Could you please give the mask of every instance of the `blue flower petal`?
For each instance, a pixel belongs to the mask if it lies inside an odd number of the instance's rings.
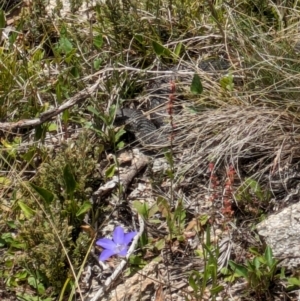
[[[104,261],[108,259],[110,257],[116,254],[113,250],[110,250],[107,249],[103,250],[99,258],[100,261]]]
[[[117,254],[120,256],[125,257],[127,254],[128,248],[124,246],[124,248]]]
[[[113,235],[113,239],[115,243],[119,245],[123,245],[124,243],[124,231],[122,227],[119,226],[115,228]]]
[[[115,250],[116,248],[116,244],[111,240],[107,238],[104,238],[100,239],[96,241],[96,245],[103,247],[103,248],[111,250]]]
[[[124,244],[127,246],[131,241],[137,234],[138,233],[134,231],[132,232],[126,233],[124,236]]]

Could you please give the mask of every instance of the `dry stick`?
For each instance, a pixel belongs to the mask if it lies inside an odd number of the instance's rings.
[[[155,70],[156,71],[150,70],[145,70],[137,68],[131,67],[124,67],[123,65],[119,65],[122,66],[117,68],[115,67],[109,67],[96,72],[96,73],[87,76],[82,80],[91,80],[89,79],[96,77],[94,76],[99,76],[107,72],[112,71],[119,71],[117,72],[126,71],[133,71],[148,74],[159,74],[163,75],[167,74],[174,75],[172,74],[185,75],[194,75],[195,72],[194,71],[168,70],[161,70],[163,71]]]
[[[34,127],[40,125],[56,116],[65,110],[84,100],[90,96],[97,88],[101,80],[100,78],[99,78],[96,83],[91,86],[87,88],[85,88],[72,97],[67,101],[58,107],[53,109],[51,109],[41,114],[39,118],[33,119],[26,119],[15,122],[4,122],[0,123],[0,130],[6,131],[10,131],[14,129],[19,128]]]
[[[134,177],[148,164],[149,160],[147,156],[143,155],[139,157],[138,157],[135,163],[131,166],[126,174],[122,174],[119,176],[115,176],[109,181],[103,185],[98,188],[93,194],[94,197],[100,197],[107,194],[117,187],[118,184],[122,184],[123,186],[124,191],[128,191],[127,190]]]
[[[138,241],[144,231],[144,221],[140,215],[139,217],[139,221],[140,229],[138,233],[134,238],[125,258],[126,259],[122,259],[121,263],[119,265],[112,274],[105,282],[103,286],[95,295],[90,301],[96,301],[101,297],[104,295],[104,294],[109,288],[113,282],[118,276],[122,270],[123,270],[127,263],[129,258],[134,251],[138,243]]]
[[[174,158],[173,149],[173,143],[175,132],[175,126],[173,120],[173,113],[174,101],[175,95],[174,97],[175,91],[175,82],[173,81],[170,82],[171,90],[169,96],[169,100],[167,106],[167,112],[169,116],[171,129],[170,142],[170,151],[172,163],[171,165],[172,173],[172,177],[174,173],[174,166],[173,162]],[[171,202],[174,207],[173,185],[173,178],[171,181]]]

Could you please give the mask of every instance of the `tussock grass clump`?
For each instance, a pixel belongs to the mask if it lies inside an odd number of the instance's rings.
[[[231,163],[238,167],[241,162],[251,162],[251,168],[249,172],[258,172],[262,174],[270,169],[276,162],[281,165],[292,164],[298,161],[300,153],[297,149],[300,137],[299,134],[300,121],[294,114],[269,108],[260,108],[253,106],[232,106],[228,105],[219,109],[202,111],[201,114],[195,113],[191,113],[183,114],[177,122],[182,130],[174,140],[178,139],[179,149],[183,146],[189,148],[190,157],[186,158],[185,160],[194,164],[203,160],[214,160],[212,161]],[[180,122],[184,122],[184,126],[180,126]],[[198,161],[196,158],[202,158]]]

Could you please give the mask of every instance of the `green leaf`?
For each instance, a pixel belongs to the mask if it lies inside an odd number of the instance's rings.
[[[216,295],[220,292],[224,290],[224,286],[220,285],[216,286],[215,286],[209,291],[214,295]]]
[[[5,242],[5,243],[9,244],[13,242],[14,240],[14,239],[11,233],[3,233],[1,236],[1,240],[2,238]]]
[[[166,155],[164,155],[167,161],[170,165],[170,166],[174,166],[173,154],[169,151],[164,154]]]
[[[148,204],[144,202],[145,203],[138,201],[134,201],[132,205],[133,205],[133,208],[135,208],[139,214],[145,218],[148,218],[148,213],[149,209]]]
[[[135,255],[132,255],[129,259],[129,263],[134,265],[138,265],[139,267],[143,268],[147,263],[144,259],[139,256]]]
[[[43,129],[42,125],[39,125],[35,127],[35,141],[36,141],[42,138],[43,134]]]
[[[285,272],[285,268],[283,267],[281,267],[280,272],[280,280],[285,280],[286,278]]]
[[[203,247],[204,247],[204,249],[210,253],[211,253],[210,248],[212,247],[211,242],[211,232],[210,225],[207,225],[206,230],[206,241]]]
[[[261,254],[257,248],[258,247],[250,247],[249,250],[251,253],[252,254],[256,256],[261,256]]]
[[[196,293],[199,290],[200,286],[199,282],[202,277],[201,277],[200,273],[196,271],[192,271],[192,272],[189,277],[188,280],[189,284]]]
[[[66,164],[66,165],[63,171],[63,175],[66,186],[66,190],[68,195],[72,198],[76,187],[76,183],[75,179],[73,175],[69,164]]]
[[[112,178],[114,176],[115,172],[115,168],[116,168],[115,164],[112,164],[105,172],[106,177],[108,178]]]
[[[264,196],[261,188],[258,182],[250,178],[248,178],[245,182],[246,184],[250,186],[250,187],[254,193],[259,199],[259,200],[263,200],[264,198]]]
[[[48,126],[48,131],[50,132],[57,131],[57,127],[58,128],[56,123],[50,123]]]
[[[35,165],[35,161],[33,160],[36,155],[37,151],[35,146],[33,146],[29,148],[27,152],[22,155],[21,154],[22,159],[23,159],[33,167],[35,168],[36,167]]]
[[[22,292],[23,293],[18,293],[16,294],[17,298],[18,301],[40,301],[38,300],[39,296],[33,296],[29,294]]]
[[[117,145],[117,149],[120,150],[124,148],[125,144],[123,141],[119,142]]]
[[[287,279],[289,284],[297,286],[300,286],[300,279],[298,278],[291,277],[293,278],[289,278]]]
[[[75,54],[76,54],[77,51],[74,47],[72,50],[67,53],[65,57],[65,62],[69,64],[70,64],[72,60],[73,59]]]
[[[259,269],[261,265],[261,261],[260,263],[259,257],[255,257],[253,260],[253,264],[254,264],[256,270],[260,270]]]
[[[72,42],[71,44],[70,40],[65,37],[61,37],[59,41],[59,45],[58,50],[63,53],[66,54],[70,53],[72,51],[73,47]]]
[[[5,259],[5,267],[8,268],[13,268],[15,265],[15,260],[11,259]]]
[[[19,241],[14,241],[11,243],[11,247],[19,249],[24,250],[28,248],[28,244],[24,242],[25,243],[17,242]]]
[[[154,214],[155,214],[157,213],[159,209],[157,205],[158,204],[153,204],[149,210],[148,211],[148,215],[150,219]]]
[[[23,213],[27,219],[28,219],[32,218],[35,214],[35,211],[28,206],[28,205],[21,201],[18,201],[18,204]]]
[[[166,244],[166,243],[164,239],[159,239],[161,240],[156,241],[154,245],[157,250],[160,251],[165,248]]]
[[[77,218],[78,217],[86,213],[92,208],[92,204],[89,202],[87,201],[85,202],[81,205],[79,209],[76,213]]]
[[[17,31],[11,31],[13,32],[9,35],[9,39],[10,45],[13,45],[15,42],[18,36],[19,35]]]
[[[63,90],[62,86],[60,82],[58,82],[55,88],[56,92],[56,97],[58,102],[61,103],[63,98]]]
[[[73,66],[70,71],[70,72],[73,76],[73,77],[78,79],[80,76],[80,71],[78,67],[77,66]]]
[[[41,282],[40,284],[40,280],[39,282],[35,277],[31,276],[27,279],[29,285],[30,285],[36,289],[37,289],[39,294],[43,294],[45,292],[45,288]]]
[[[193,77],[190,89],[193,94],[201,94],[203,92],[203,88],[199,75],[195,73]]]
[[[104,114],[97,111],[94,107],[90,106],[89,105],[87,109],[96,116],[102,120],[105,125],[110,125],[110,120],[109,116],[104,115]],[[114,114],[112,117],[112,121],[113,119]]]
[[[176,219],[179,223],[180,226],[184,226],[184,224],[186,216],[186,212],[184,208],[183,203],[181,199],[179,199],[176,207],[174,213],[174,219]]]
[[[183,42],[179,42],[176,46],[174,52],[176,56],[180,56],[183,44],[181,43]]]
[[[65,123],[66,122],[68,121],[70,117],[70,113],[68,109],[66,111],[65,109],[62,115],[62,119]]]
[[[102,59],[95,59],[93,62],[93,66],[95,70],[99,70],[102,63]]]
[[[3,10],[1,8],[0,11],[0,41],[2,37],[2,32],[5,27],[6,27],[6,23],[5,14]]]
[[[205,226],[209,221],[210,217],[209,215],[201,215],[198,219],[199,223],[201,226]]]
[[[7,221],[6,224],[12,229],[17,229],[18,228],[15,222],[16,221]]]
[[[109,120],[111,124],[113,123],[117,108],[115,105],[111,105],[109,108],[109,115],[110,119]]]
[[[10,183],[11,185],[11,180],[8,178],[4,176],[5,177],[0,177],[0,186],[1,188],[8,187],[9,187]]]
[[[163,55],[170,58],[172,57],[172,52],[170,50],[159,43],[155,41],[153,41],[152,44],[154,50],[156,54],[156,55],[160,56]]]
[[[264,257],[266,261],[269,268],[272,268],[273,266],[276,262],[276,261],[273,256],[272,249],[268,246],[267,245],[264,255]]]
[[[172,180],[174,179],[174,174],[173,170],[168,169],[167,171],[166,169],[166,174],[169,179]]]
[[[0,10],[0,29],[2,29],[6,27],[5,13],[1,8]]]
[[[27,271],[20,271],[16,273],[15,272],[14,277],[20,279],[18,280],[23,280],[27,278],[28,274]]]
[[[229,263],[230,266],[234,273],[239,276],[248,279],[248,271],[244,266],[237,264],[234,262],[230,260]]]
[[[230,73],[230,75],[225,76],[220,79],[220,84],[223,89],[229,91],[233,91],[234,87],[233,77]]]
[[[6,246],[6,244],[5,239],[4,241],[1,237],[0,239],[0,248],[2,248]]]
[[[152,43],[153,48],[155,52],[158,56],[162,55],[164,53],[165,47],[158,43],[154,41]]]
[[[35,191],[47,204],[51,204],[54,198],[54,194],[51,192],[32,183],[29,183],[30,185]]]
[[[99,36],[95,36],[93,40],[93,43],[96,48],[101,49],[101,48],[103,44],[103,39],[102,35],[97,35]]]
[[[87,107],[88,111],[89,111],[95,115],[95,116],[99,117],[100,115],[99,111],[97,111],[94,107],[90,106]]]
[[[142,248],[148,245],[149,242],[148,237],[146,233],[144,233],[140,236],[139,241],[139,246]]]
[[[140,44],[144,44],[144,40],[143,36],[139,34],[135,34],[134,37]]]
[[[159,210],[163,216],[163,217],[167,217],[171,212],[170,213],[171,209],[170,211],[170,205],[167,200],[160,196],[157,199],[157,205],[159,209]]]
[[[33,55],[32,56],[31,60],[33,63],[37,63],[43,60],[45,55],[45,51],[41,49],[37,49]]]
[[[257,278],[257,276],[258,272],[255,265],[253,261],[247,261],[247,267],[248,275],[250,274],[251,276],[251,273],[255,274]]]
[[[120,140],[121,136],[122,136],[127,132],[123,129],[120,129],[115,135],[115,141],[116,143]]]

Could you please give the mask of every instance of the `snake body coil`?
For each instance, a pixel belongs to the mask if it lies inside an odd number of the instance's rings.
[[[168,130],[163,121],[163,118],[156,113],[151,115],[152,119],[155,114],[155,120],[150,120],[139,110],[127,108],[117,110],[115,120],[119,124],[125,124],[126,130],[131,131],[143,146],[159,148],[169,146]],[[149,86],[150,103],[149,108],[151,110],[165,104],[171,91],[169,86],[170,76],[166,76],[152,82]],[[215,72],[220,73],[225,70],[229,69],[230,65],[228,61],[224,59],[210,59],[200,63],[198,66],[202,71],[209,72]],[[193,72],[194,71],[183,67],[179,70],[189,71]],[[177,69],[173,68],[175,74]]]

